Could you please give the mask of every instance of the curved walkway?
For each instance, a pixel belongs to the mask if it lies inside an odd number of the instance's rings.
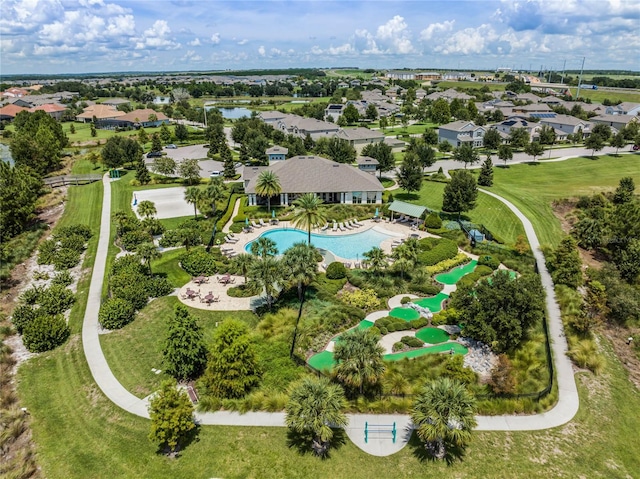
[[[560,399],[554,408],[542,414],[527,416],[481,416],[477,417],[479,430],[511,431],[520,430],[538,430],[559,426],[571,420],[578,410],[579,400],[571,364],[566,355],[567,345],[550,275],[547,271],[543,254],[539,249],[539,243],[531,223],[513,204],[493,193],[482,191],[504,202],[522,221],[530,244],[534,253],[547,296],[547,310]],[[90,285],[82,332],[83,347],[89,368],[96,383],[110,401],[128,412],[145,418],[149,417],[147,402],[134,396],[122,386],[110,369],[100,345],[98,316],[105,273],[110,233],[111,181],[106,174],[103,178],[104,191],[98,247]],[[402,427],[409,427],[409,415],[385,415],[349,414],[349,424],[345,430],[354,443],[366,452],[376,455],[389,455],[402,448],[408,440],[409,434],[401,434],[395,445],[390,440],[374,441],[364,444],[364,433],[363,422],[384,420],[386,424],[395,420]],[[245,414],[224,411],[205,413],[196,413],[196,422],[205,425],[261,426],[285,426],[285,413],[250,412]]]

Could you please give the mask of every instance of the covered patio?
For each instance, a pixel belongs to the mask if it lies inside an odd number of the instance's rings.
[[[427,207],[421,206],[397,200],[395,200],[390,204],[389,209],[391,215],[390,219],[394,222],[394,212],[398,217],[397,222],[410,222],[412,217],[415,223],[417,223],[428,209]]]

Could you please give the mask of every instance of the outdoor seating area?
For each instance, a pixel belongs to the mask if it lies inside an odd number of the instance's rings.
[[[237,286],[244,284],[244,278],[241,276],[236,276],[227,274],[208,277],[198,277],[194,278],[188,283],[182,287],[178,293],[179,300],[188,307],[205,310],[236,311],[252,309],[252,300],[255,301],[256,297],[248,297],[238,298],[229,296],[227,292],[228,287]],[[204,279],[208,280],[199,284],[195,281]]]

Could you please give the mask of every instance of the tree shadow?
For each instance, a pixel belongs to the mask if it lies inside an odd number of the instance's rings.
[[[413,200],[417,200],[421,197],[416,193],[398,193],[393,196],[397,199],[398,199],[406,201]]]
[[[466,452],[464,448],[449,442],[445,443],[445,453],[443,457],[438,457],[435,453],[436,448],[426,444],[419,439],[416,433],[414,433],[408,443],[408,446],[412,448],[412,454],[421,462],[433,462],[433,463],[443,460],[449,467],[455,463],[463,460]]]
[[[179,458],[181,452],[193,443],[199,442],[199,435],[201,426],[196,423],[196,427],[189,432],[179,443],[175,451],[171,451],[169,447],[165,445],[159,445],[156,451],[156,455],[162,455],[167,456],[171,458]]]
[[[346,432],[340,428],[338,429],[333,429],[334,434],[329,446],[324,449],[320,452],[316,454],[313,434],[308,432],[298,433],[290,429],[287,431],[287,447],[294,449],[301,455],[312,454],[323,460],[330,459],[332,450],[338,450],[346,444],[347,438]]]
[[[538,161],[529,161],[524,163],[524,164],[531,166],[539,166],[541,163]]]
[[[590,160],[597,160],[597,156],[587,155],[581,155],[580,158],[582,158]]]

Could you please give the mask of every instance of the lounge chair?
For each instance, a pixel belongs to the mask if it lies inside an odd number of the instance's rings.
[[[345,268],[349,269],[351,268],[351,264],[350,262],[347,262],[343,263],[345,267]]]
[[[355,219],[353,220],[351,220],[351,225],[355,227],[356,228],[358,228],[362,226],[361,224],[357,223]]]
[[[259,221],[260,226],[266,226],[268,225],[264,222],[262,218],[260,218]]]
[[[344,224],[345,228],[349,230],[353,229],[349,224],[349,223],[347,220]]]
[[[353,222],[356,226],[361,227],[359,226],[363,226],[364,225],[356,220],[358,219],[354,219]]]
[[[225,241],[228,243],[234,244],[238,242],[238,239],[234,239],[227,236],[225,236]]]
[[[227,255],[228,258],[232,258],[239,255],[238,254],[237,252],[232,252]]]
[[[326,231],[328,229],[329,225],[328,221],[321,229],[321,231]]]
[[[334,232],[337,231],[338,226],[336,222],[333,222],[332,232],[333,230]]]
[[[251,223],[254,228],[261,228],[262,226],[258,224],[253,220],[251,220]]]
[[[342,231],[346,231],[346,229],[343,224],[342,222],[338,224],[339,229]]]
[[[235,238],[235,234],[231,232],[230,232],[226,235],[231,238]]]

